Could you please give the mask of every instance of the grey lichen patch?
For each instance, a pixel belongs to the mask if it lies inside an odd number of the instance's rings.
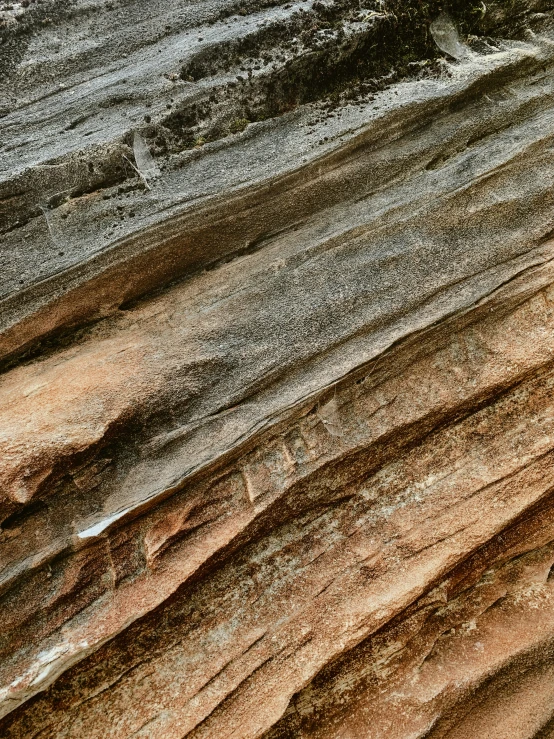
[[[25,0],[17,2],[4,2],[0,7],[0,92],[2,92],[2,84],[24,56],[26,48],[34,35],[63,20],[67,17],[74,0]],[[0,97],[0,115],[7,110],[8,103]]]
[[[85,153],[72,153],[65,157],[27,169],[20,175],[0,181],[0,233],[5,233],[26,224],[33,218],[42,216],[41,205],[51,209],[82,196],[124,182],[129,176],[122,154],[130,155],[130,149],[121,141],[106,146],[92,147]]]

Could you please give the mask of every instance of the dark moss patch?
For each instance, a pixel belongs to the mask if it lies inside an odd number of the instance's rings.
[[[337,0],[329,5],[319,2],[293,13],[287,18],[261,27],[239,40],[205,48],[181,69],[181,78],[190,82],[219,75],[234,75],[232,80],[214,89],[202,99],[172,111],[156,128],[149,141],[155,154],[175,153],[208,141],[219,139],[235,132],[234,120],[260,121],[280,115],[302,104],[322,101],[328,109],[350,100],[365,98],[401,79],[432,74],[437,70],[436,61],[442,56],[429,31],[430,24],[443,10],[450,14],[463,36],[494,35],[501,30],[503,36],[518,36],[531,9],[554,5],[554,0],[499,0],[486,6],[476,0],[391,0],[382,4],[377,0]]]

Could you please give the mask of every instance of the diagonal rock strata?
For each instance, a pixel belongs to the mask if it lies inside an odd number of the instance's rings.
[[[8,737],[452,737],[548,737],[552,731],[553,401],[554,307],[552,37],[548,5],[492,9],[482,18],[468,6],[450,8],[464,31],[503,35],[474,37],[460,61],[436,61],[414,25],[414,46],[392,74],[389,67],[405,40],[402,13],[385,34],[373,8],[363,22],[348,3],[257,7],[229,7],[168,10],[166,33],[145,21],[143,40],[124,34],[120,52],[112,50],[111,7],[99,19],[97,47],[89,50],[77,31],[91,22],[85,11],[68,4],[37,32],[42,10],[4,9],[6,49],[26,39],[3,69],[8,80],[2,161],[3,214],[0,409],[0,735]],[[75,35],[41,68],[35,56],[72,18]],[[352,65],[381,33],[380,55]],[[250,120],[238,106],[247,87],[252,98]],[[200,103],[216,91],[223,102],[209,109]],[[281,35],[293,29],[301,40],[286,46]],[[271,71],[253,62],[277,54]],[[66,69],[61,89],[48,75]],[[88,135],[105,113],[110,125]],[[140,171],[141,159],[152,163],[153,177]]]

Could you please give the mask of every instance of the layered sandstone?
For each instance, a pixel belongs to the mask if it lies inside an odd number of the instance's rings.
[[[554,35],[548,3],[453,5],[358,3],[106,3],[15,3],[0,10],[2,89],[0,391],[0,736],[11,737],[215,738],[452,739],[554,737],[554,168]]]

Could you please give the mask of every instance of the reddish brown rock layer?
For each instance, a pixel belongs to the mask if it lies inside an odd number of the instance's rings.
[[[83,644],[123,627],[129,612],[151,608],[187,577],[183,567],[199,573],[169,600],[69,672],[43,695],[6,719],[5,736],[27,736],[31,725],[37,736],[226,736],[257,736],[278,720],[295,692],[300,691],[273,732],[279,735],[341,736],[343,721],[354,737],[371,724],[378,736],[410,736],[453,724],[493,679],[502,682],[503,671],[524,674],[528,651],[546,649],[551,635],[549,570],[553,560],[550,511],[554,434],[552,430],[552,291],[548,286],[506,313],[506,288],[455,331],[430,333],[424,343],[401,347],[377,368],[335,387],[330,397],[302,413],[297,422],[218,473],[216,480],[186,489],[132,524],[73,554],[74,565],[43,574],[46,591],[41,595],[37,579],[29,583],[36,605],[19,589],[23,602],[12,601],[13,626],[9,649],[39,633],[35,614],[45,603],[52,576],[60,583],[52,605],[67,622],[66,596],[81,593],[94,608],[83,611],[69,642]],[[527,285],[549,280],[549,265],[525,277]],[[52,630],[53,611],[46,609],[38,617]],[[391,723],[391,701],[406,724]],[[534,626],[518,637],[517,618],[528,624]],[[26,619],[22,603],[32,604]],[[92,585],[103,582],[102,594]]]

